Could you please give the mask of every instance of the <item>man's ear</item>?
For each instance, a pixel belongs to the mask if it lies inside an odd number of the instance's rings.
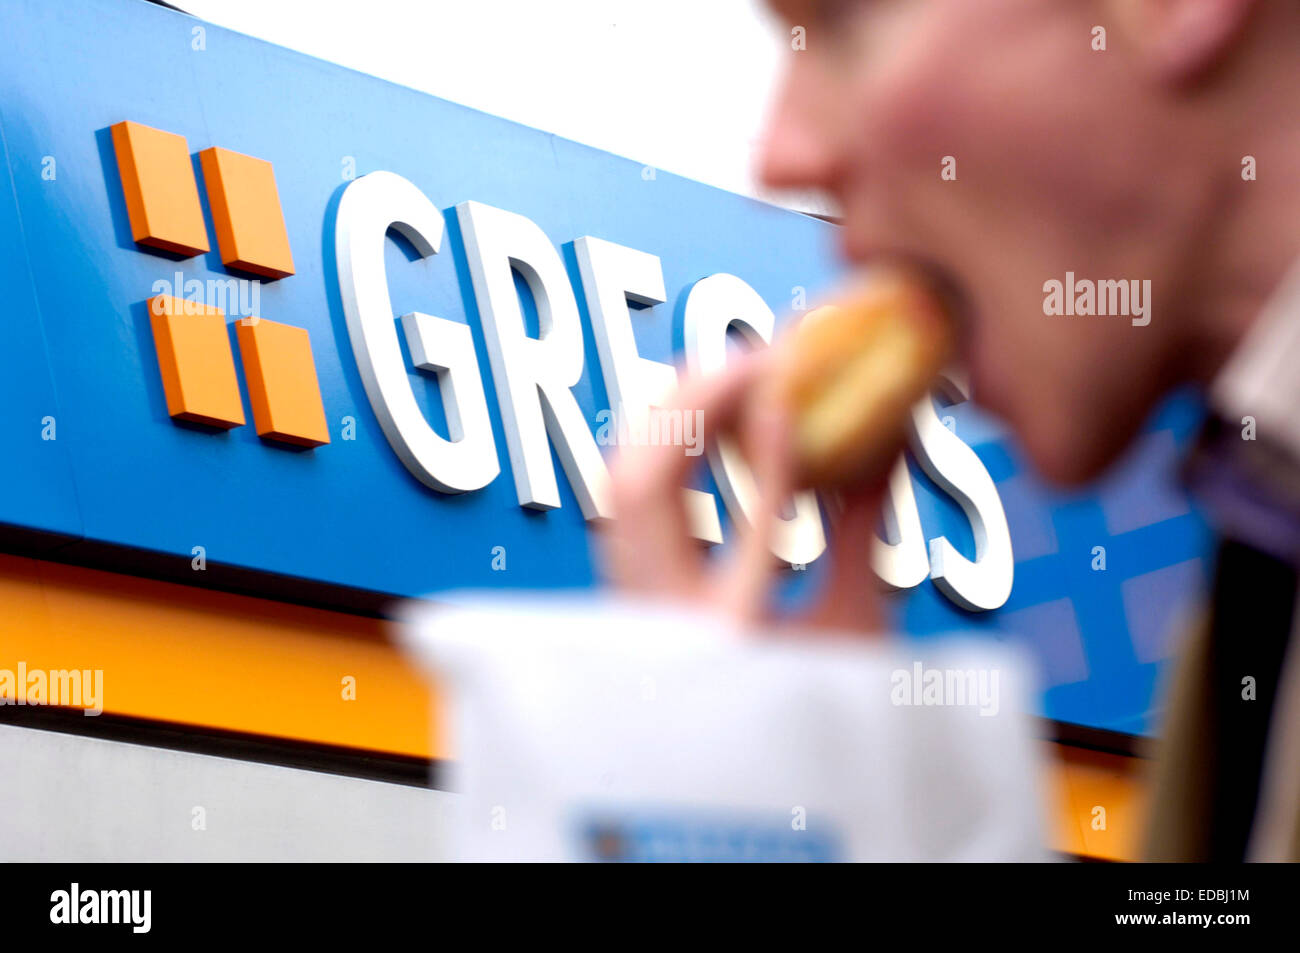
[[[1152,74],[1166,82],[1182,84],[1196,81],[1216,65],[1230,53],[1260,0],[1107,0],[1106,6],[1128,45],[1140,52]]]

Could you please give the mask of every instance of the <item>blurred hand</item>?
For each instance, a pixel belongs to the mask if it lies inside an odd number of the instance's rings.
[[[724,374],[684,381],[669,409],[699,415],[702,442],[712,441],[720,434],[740,435],[760,493],[752,522],[737,521],[731,555],[719,564],[705,558],[704,545],[692,537],[682,489],[700,458],[686,454],[682,446],[638,445],[621,447],[612,465],[612,496],[615,518],[603,532],[607,571],[615,585],[627,592],[705,607],[743,626],[774,622],[770,595],[779,563],[769,550],[774,522],[791,491],[792,459],[786,418],[779,409],[756,399],[757,385],[767,371],[770,348],[733,356]],[[885,486],[884,480],[844,492],[824,503],[832,522],[828,532],[830,569],[827,583],[811,609],[791,623],[843,631],[880,631],[881,620],[877,582],[871,570],[871,550]]]

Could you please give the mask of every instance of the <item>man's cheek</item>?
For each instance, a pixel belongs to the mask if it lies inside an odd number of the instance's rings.
[[[940,79],[923,75],[892,77],[875,85],[870,96],[865,97],[858,111],[864,148],[870,148],[885,158],[902,173],[911,170],[932,173],[938,181],[942,158],[951,155],[959,159],[963,143],[972,141],[971,108]]]

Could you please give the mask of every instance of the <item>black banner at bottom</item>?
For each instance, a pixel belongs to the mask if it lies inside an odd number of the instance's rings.
[[[517,925],[537,940],[582,934],[601,938],[705,936],[714,923],[723,935],[753,927],[823,932],[840,920],[857,936],[910,934],[920,940],[1048,939],[1047,929],[1069,938],[1138,934],[1145,941],[1184,942],[1198,936],[1229,944],[1262,929],[1274,935],[1287,929],[1295,904],[1295,870],[1284,865],[1236,866],[1117,865],[1066,863],[1038,865],[934,865],[828,866],[816,871],[713,865],[666,871],[662,866],[614,871],[581,866],[547,873],[530,866],[489,868],[477,865],[12,865],[0,901],[6,938],[66,939],[76,943],[164,940],[275,939],[338,941],[424,934],[431,941],[452,927],[471,941],[499,939],[504,928]]]

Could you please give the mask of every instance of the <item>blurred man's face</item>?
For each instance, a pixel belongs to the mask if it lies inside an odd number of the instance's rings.
[[[1106,52],[1093,50],[1093,30],[1113,4],[1079,0],[772,0],[789,27],[803,26],[807,49],[793,53],[768,129],[760,172],[772,187],[827,189],[842,205],[844,253],[855,262],[893,253],[919,257],[948,271],[970,299],[967,353],[975,399],[1009,420],[1042,473],[1066,483],[1089,478],[1118,454],[1167,385],[1181,285],[1172,278],[1187,264],[1204,198],[1173,157],[1194,147],[1167,99],[1169,92],[1124,45],[1119,24],[1110,23]],[[1053,317],[1044,313],[1044,283],[1069,273],[1082,280],[1151,280],[1150,325],[1138,327],[1127,316]]]

